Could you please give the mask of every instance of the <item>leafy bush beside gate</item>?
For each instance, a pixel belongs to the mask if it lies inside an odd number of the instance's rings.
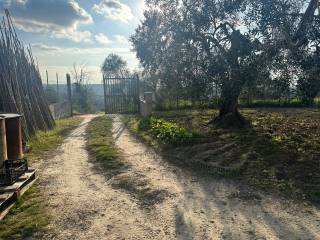
[[[194,134],[186,129],[186,128],[181,127],[176,123],[164,120],[165,119],[159,119],[152,117],[150,118],[142,119],[139,123],[139,130],[143,131],[147,130],[163,144],[178,146],[192,142],[193,138],[194,138]]]

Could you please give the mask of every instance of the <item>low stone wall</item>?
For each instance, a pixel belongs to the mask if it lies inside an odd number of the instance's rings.
[[[69,101],[64,101],[66,102],[62,102],[53,104],[52,103],[49,107],[53,117],[56,120],[69,117],[72,115],[72,111],[71,104]]]

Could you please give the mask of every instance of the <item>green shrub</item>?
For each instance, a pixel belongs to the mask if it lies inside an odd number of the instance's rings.
[[[158,139],[161,143],[176,146],[184,144],[189,143],[193,140],[194,135],[185,128],[180,127],[178,124],[164,120],[165,119],[148,118],[150,119],[145,119],[140,122],[139,127],[140,128],[144,128],[145,130],[149,129],[150,133]]]
[[[151,119],[149,116],[148,118],[144,118],[140,120],[138,126],[138,130],[143,131],[145,131],[150,130],[151,126]]]

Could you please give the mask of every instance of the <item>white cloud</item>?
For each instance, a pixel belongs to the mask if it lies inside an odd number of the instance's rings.
[[[85,63],[89,66],[92,66],[92,74],[91,78],[90,83],[97,83],[101,82],[101,76],[100,67],[104,60],[110,53],[114,53],[119,55],[128,62],[128,67],[132,70],[136,70],[139,66],[139,62],[136,57],[134,52],[130,51],[129,47],[118,47],[114,48],[112,47],[80,48],[74,47],[66,48],[54,46],[50,46],[43,43],[33,43],[32,46],[34,55],[38,60],[41,73],[45,75],[45,70],[48,69],[50,74],[52,75],[52,79],[54,79],[54,73],[58,72],[60,76],[65,76],[66,73],[71,71],[72,67],[74,63],[82,64]]]
[[[48,53],[45,52],[55,52],[57,55],[61,53],[78,55],[89,56],[106,56],[110,53],[115,53],[121,55],[121,54],[125,54],[134,55],[134,53],[130,51],[131,50],[126,47],[105,47],[85,48],[80,48],[76,47],[68,48],[62,48],[54,46],[49,46],[45,44],[41,43],[37,43],[30,45],[32,46],[35,53],[44,56]],[[76,56],[75,59],[77,59]]]
[[[130,43],[129,42],[128,40],[125,36],[121,35],[114,35],[114,38],[116,43],[125,45],[126,43],[126,45]]]
[[[45,44],[41,43],[35,43],[31,44],[31,47],[34,49],[46,51],[57,51],[61,50],[61,48],[53,46],[49,46]]]
[[[100,65],[108,54],[113,53],[117,54],[124,57],[129,61],[130,59],[129,65],[131,64],[132,68],[136,66],[137,60],[135,57],[135,53],[130,50],[129,48],[125,47],[100,47],[88,48],[68,47],[64,48],[55,46],[50,46],[43,43],[35,43],[31,45],[36,56],[44,57],[48,65],[52,65],[52,63],[64,65],[71,59],[73,61],[82,61],[86,62],[86,58],[91,58]],[[60,59],[51,58],[52,56],[56,56]],[[49,55],[47,54],[50,53],[50,58],[45,58]]]
[[[97,34],[99,35],[95,35],[95,38],[97,42],[103,45],[107,45],[113,42],[104,34],[102,33]]]
[[[92,16],[79,6],[79,4],[74,0],[24,0],[8,0],[6,1],[0,1],[0,7],[9,9],[9,10],[13,17],[16,25],[19,29],[28,32],[41,32],[50,33],[50,36],[54,38],[65,38],[77,42],[91,42],[91,33],[88,31],[79,31],[77,27],[81,24],[88,24],[93,23]]]
[[[54,32],[50,35],[54,38],[65,39],[73,40],[71,41],[78,42],[92,43],[91,37],[92,35],[90,31],[79,31],[75,29],[61,29],[60,31]]]
[[[131,8],[127,5],[122,3],[118,0],[103,0],[98,4],[94,4],[93,9],[96,13],[106,16],[104,17],[115,21],[119,21],[125,23],[127,23],[134,18]]]

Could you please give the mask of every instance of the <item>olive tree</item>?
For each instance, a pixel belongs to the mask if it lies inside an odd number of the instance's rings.
[[[187,72],[194,72],[198,69],[205,73],[207,78],[218,83],[221,89],[220,109],[219,114],[211,121],[221,125],[240,125],[245,122],[238,110],[238,99],[246,83],[251,82],[253,78],[258,78],[262,68],[269,68],[270,77],[283,79],[280,69],[271,69],[271,65],[274,59],[280,56],[284,56],[288,59],[293,58],[298,64],[303,52],[309,51],[312,30],[318,28],[315,15],[317,7],[317,0],[312,0],[307,3],[301,0],[211,0],[177,0],[173,1],[165,0],[147,0],[148,8],[145,13],[145,19],[137,29],[131,40],[142,65],[150,70],[164,74],[168,74],[168,80],[172,79],[172,74],[179,74],[184,77]],[[192,59],[186,57],[190,49],[196,49]],[[192,67],[182,68],[188,63],[192,62]]]

